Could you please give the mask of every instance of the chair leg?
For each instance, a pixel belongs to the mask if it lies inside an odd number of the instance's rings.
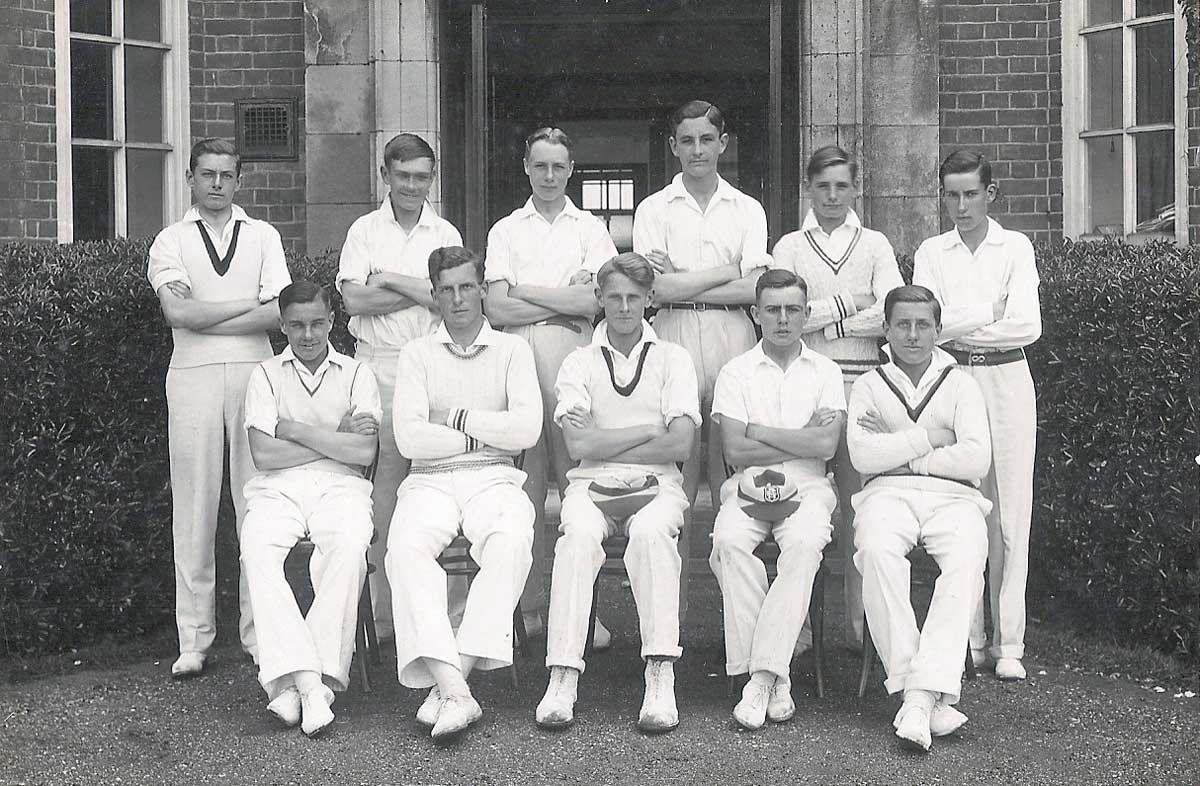
[[[359,625],[364,629],[366,645],[366,652],[369,656],[373,665],[380,666],[382,662],[379,647],[379,641],[373,614],[373,604],[369,573],[364,579],[363,589],[360,594],[359,613]]]
[[[594,648],[593,643],[597,616],[598,598],[600,582],[600,574],[598,573],[593,586],[592,600],[590,609],[588,627],[585,641],[584,654],[585,659],[592,654]]]
[[[965,657],[964,673],[966,679],[971,680],[976,679],[977,674],[973,659],[969,641],[968,644]]]
[[[372,692],[367,661],[370,657],[378,658],[377,641],[373,646],[374,630],[370,597],[369,584],[364,578],[364,587],[360,595],[358,613],[359,619],[356,628],[356,656],[357,666],[364,694]]]
[[[528,653],[527,635],[520,606],[518,605],[513,612],[513,629],[517,644],[510,670],[511,683],[514,689],[519,689],[521,685],[518,665],[519,657]]]
[[[824,678],[824,605],[826,571],[823,559],[814,577],[810,603],[809,616],[813,637],[813,651],[816,695],[820,699],[824,699],[825,695]]]
[[[864,698],[867,689],[876,655],[875,647],[870,632],[865,613],[863,623],[863,643],[858,698]]]

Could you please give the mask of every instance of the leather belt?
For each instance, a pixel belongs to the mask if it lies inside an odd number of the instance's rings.
[[[960,365],[971,366],[992,366],[1006,364],[1024,360],[1026,356],[1023,348],[1009,350],[984,352],[972,351],[965,351],[949,348],[944,348]]]
[[[555,326],[567,329],[575,333],[580,334],[584,331],[579,322],[581,320],[563,315],[557,315],[532,324],[535,326]]]
[[[697,302],[677,302],[673,303],[665,303],[657,305],[660,310],[676,310],[699,311],[713,310],[734,311],[742,311],[745,307],[741,305],[721,304],[712,304]]]

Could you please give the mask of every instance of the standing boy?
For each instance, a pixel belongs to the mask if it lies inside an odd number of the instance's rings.
[[[441,321],[431,299],[427,268],[430,253],[441,246],[461,246],[462,238],[455,227],[437,215],[427,199],[436,174],[436,157],[431,147],[418,135],[402,132],[385,145],[380,176],[390,190],[378,209],[357,219],[349,229],[341,254],[336,283],[350,317],[349,329],[356,339],[355,356],[376,374],[384,407],[378,459],[372,496],[375,524],[379,536],[371,551],[372,564],[383,565],[385,545],[399,486],[407,472],[408,462],[398,453],[392,427],[392,405],[398,354],[407,342],[432,333]],[[393,637],[389,587],[385,569],[371,574],[375,622],[381,639]]]
[[[1023,666],[1029,536],[1031,525],[1036,424],[1035,391],[1023,349],[1041,336],[1039,280],[1032,243],[1021,233],[1005,229],[987,214],[998,192],[988,161],[980,154],[960,149],[946,157],[939,170],[944,205],[956,228],[922,242],[914,258],[914,283],[927,287],[943,305],[943,324],[939,342],[979,383],[986,405],[992,441],[992,467],[981,489],[993,506],[988,517],[988,569],[993,628],[990,652],[984,651],[983,602],[980,596],[971,635],[972,658],[981,666],[989,653],[995,660],[995,674],[1002,680],[1021,680],[1027,676]]]
[[[841,368],[847,396],[851,385],[860,375],[880,365],[877,340],[881,334],[883,302],[888,292],[903,284],[891,244],[883,234],[863,226],[852,206],[858,195],[857,165],[841,147],[825,146],[814,152],[807,165],[805,185],[811,206],[800,229],[781,238],[773,250],[774,266],[795,272],[808,283],[811,314],[805,326],[804,344],[834,360]],[[861,479],[851,464],[844,437],[832,462],[841,512],[835,524],[844,563],[844,582],[847,644],[852,650],[862,647],[862,578],[853,564],[852,507],[849,500],[861,487]]]
[[[193,144],[186,176],[194,203],[181,220],[160,231],[149,251],[148,277],[172,332],[174,347],[166,380],[172,497],[172,526],[176,580],[176,615],[180,653],[171,670],[176,679],[200,675],[215,635],[215,538],[226,439],[229,444],[230,484],[239,534],[245,514],[244,485],[255,472],[243,423],[244,396],[249,375],[259,362],[273,356],[266,331],[280,325],[276,298],[290,280],[279,233],[270,224],[251,218],[232,201],[240,185],[240,157],[228,140],[208,138]],[[256,659],[257,648],[244,573],[239,584],[240,638],[243,649]]]
[[[543,434],[537,445],[527,453],[524,468],[528,476],[526,488],[536,512],[533,564],[522,601],[526,630],[535,636],[543,629],[544,589],[544,525],[548,468],[552,473],[561,496],[567,488],[566,474],[573,464],[564,446],[562,432],[553,418],[555,380],[565,357],[589,342],[597,306],[592,277],[599,267],[617,254],[605,224],[590,213],[577,208],[564,192],[573,171],[572,142],[566,133],[556,128],[542,128],[527,137],[523,162],[532,193],[524,205],[496,223],[488,234],[485,273],[489,285],[486,306],[489,322],[527,340],[533,351],[544,405]],[[598,624],[596,635],[601,647],[608,645],[608,632]]]

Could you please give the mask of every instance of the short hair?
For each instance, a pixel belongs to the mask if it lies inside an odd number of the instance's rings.
[[[314,302],[319,300],[327,310],[332,311],[332,299],[328,290],[324,287],[307,280],[300,279],[292,282],[281,290],[278,299],[278,305],[281,315],[290,305]]]
[[[428,158],[436,165],[436,156],[431,146],[421,137],[412,133],[405,132],[396,135],[388,141],[384,148],[382,162],[384,167],[388,168],[392,162],[403,162],[420,158]]]
[[[432,285],[436,288],[441,272],[467,264],[473,264],[479,282],[483,283],[485,277],[484,266],[484,259],[473,251],[460,246],[439,247],[431,253],[428,260],[429,277]]]
[[[525,142],[525,160],[529,159],[534,144],[540,141],[545,141],[551,144],[560,145],[566,148],[569,154],[573,154],[574,144],[570,137],[563,131],[556,127],[544,127],[538,129],[528,136]]]
[[[820,148],[813,153],[807,164],[805,174],[807,180],[811,181],[818,176],[826,169],[831,167],[845,164],[849,167],[852,179],[856,179],[858,175],[857,165],[843,148],[835,145],[828,145]]]
[[[890,321],[896,303],[927,303],[932,305],[932,311],[936,325],[941,325],[942,307],[932,291],[922,285],[904,285],[893,289],[886,295],[884,303],[884,318],[886,323]]]
[[[188,170],[194,172],[198,164],[199,158],[204,155],[226,155],[234,157],[236,165],[236,173],[240,176],[241,168],[241,161],[239,152],[233,142],[227,139],[215,137],[199,139],[192,146],[189,157]]]
[[[725,133],[725,120],[722,112],[717,106],[707,101],[696,99],[686,103],[675,110],[668,119],[670,133],[673,138],[679,125],[686,119],[705,117],[716,127],[719,133]]]
[[[950,174],[961,174],[977,172],[982,185],[987,186],[993,182],[991,164],[983,154],[978,152],[959,148],[948,155],[939,167],[939,185],[944,187],[945,177]]]
[[[776,268],[765,271],[758,279],[755,286],[755,297],[756,303],[761,297],[763,292],[768,289],[780,289],[792,287],[798,287],[804,294],[807,301],[808,294],[808,285],[803,278],[788,270]]]
[[[627,252],[618,255],[605,262],[596,273],[597,286],[602,289],[613,274],[620,274],[628,278],[646,290],[650,289],[654,283],[655,273],[653,266],[644,256],[635,252]]]

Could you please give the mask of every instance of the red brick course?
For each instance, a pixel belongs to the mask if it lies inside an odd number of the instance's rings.
[[[20,240],[54,240],[57,234],[55,129],[54,0],[0,0],[0,242]]]
[[[203,0],[189,0],[191,131],[194,138],[214,136],[233,138],[235,133],[235,100],[254,98],[297,98],[301,109],[296,121],[303,124],[304,76],[304,5],[302,0],[242,0],[238,2]],[[270,221],[281,232],[285,245],[299,252],[305,251],[305,192],[304,133],[299,134],[300,160],[292,162],[250,162],[243,166],[242,189],[237,200],[253,217]]]
[[[979,150],[991,160],[1002,195],[993,208],[993,215],[1008,228],[1024,231],[1037,241],[1062,238],[1061,22],[1060,3],[1026,0],[945,0],[941,3],[940,60],[941,153],[943,157],[958,148]],[[943,230],[949,227],[943,214]]]

